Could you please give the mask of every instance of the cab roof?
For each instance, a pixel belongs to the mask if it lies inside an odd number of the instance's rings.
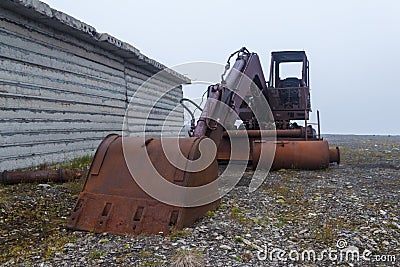
[[[278,52],[273,52],[271,53],[272,59],[273,60],[279,63],[284,62],[300,62],[307,61],[307,57],[305,53],[305,51],[276,51]]]

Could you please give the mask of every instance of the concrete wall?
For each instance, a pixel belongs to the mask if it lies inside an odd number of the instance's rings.
[[[144,81],[161,70],[165,70],[158,78],[147,85],[145,92],[138,95],[144,103],[152,103],[162,91],[168,93],[157,103],[151,125],[147,130],[153,135],[158,135],[164,118],[177,104],[182,95],[181,83],[189,83],[188,79],[140,53],[137,49],[107,34],[97,33],[96,29],[48,6],[40,1],[30,0],[1,0],[0,5],[0,143],[0,171],[54,163],[93,153],[102,139],[109,133],[121,133],[123,117],[130,97]],[[169,121],[168,129],[172,132],[178,131],[183,124],[183,112],[181,107],[171,113],[174,119]],[[139,113],[137,122],[141,122],[140,117],[147,115]]]

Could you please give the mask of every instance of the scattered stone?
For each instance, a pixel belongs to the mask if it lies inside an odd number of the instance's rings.
[[[6,197],[0,201],[0,240],[4,261],[0,261],[1,266],[161,266],[170,266],[172,257],[180,251],[193,253],[204,258],[205,266],[261,266],[269,263],[257,260],[257,252],[266,249],[282,248],[289,251],[310,248],[320,251],[331,246],[339,239],[347,240],[347,245],[391,255],[398,255],[400,242],[398,235],[399,231],[400,189],[398,166],[400,161],[400,155],[391,152],[392,159],[389,166],[386,157],[381,151],[396,151],[392,148],[398,145],[400,138],[393,145],[385,139],[379,144],[377,137],[371,138],[380,146],[376,148],[366,141],[370,137],[338,137],[338,145],[343,147],[343,165],[333,167],[322,171],[297,171],[288,170],[268,173],[268,177],[260,188],[249,194],[247,186],[239,185],[222,198],[220,207],[214,211],[214,215],[201,218],[187,231],[182,231],[183,235],[171,237],[167,234],[130,236],[121,236],[108,233],[100,234],[65,230],[65,225],[69,218],[71,209],[75,204],[77,192],[73,192],[68,188],[68,184],[43,186],[29,184],[1,187],[0,195]],[[316,263],[315,266],[332,266],[330,261]],[[21,246],[23,253],[12,253],[13,249]],[[273,266],[286,266],[284,262],[269,264]],[[232,207],[239,207],[238,212],[233,214]]]
[[[214,239],[218,240],[222,240],[224,237],[221,235],[218,236]]]
[[[298,234],[301,235],[305,234],[305,233],[309,232],[309,229],[305,228],[307,229],[304,229],[300,230]]]
[[[39,187],[48,188],[52,186],[48,184],[47,184],[40,184],[36,185]]]
[[[400,225],[396,222],[392,222],[391,224],[397,228],[400,229]]]
[[[232,247],[231,247],[227,245],[220,245],[220,248],[226,250],[232,250]]]
[[[75,246],[76,245],[72,243],[68,243],[64,245],[64,247],[69,248],[74,248]]]
[[[182,243],[180,244],[186,245],[186,241],[182,239],[180,239],[175,242],[180,243]]]

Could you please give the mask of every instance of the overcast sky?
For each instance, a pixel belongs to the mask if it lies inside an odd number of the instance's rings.
[[[197,61],[214,62],[224,64],[229,54],[243,46],[260,55],[266,77],[269,70],[270,52],[282,50],[305,50],[310,62],[311,95],[313,110],[319,109],[321,113],[322,131],[326,133],[383,134],[400,134],[400,38],[400,2],[395,0],[391,1],[349,0],[323,1],[249,1],[208,0],[198,1],[172,1],[74,0],[44,0],[52,7],[62,11],[95,27],[98,32],[106,32],[138,48],[144,54],[168,66]]]

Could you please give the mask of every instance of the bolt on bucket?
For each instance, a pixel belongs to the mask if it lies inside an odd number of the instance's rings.
[[[156,138],[124,137],[116,135],[110,135],[104,139],[98,148],[94,158],[83,189],[73,209],[67,226],[69,229],[111,233],[136,235],[142,233],[169,233],[171,228],[180,229],[189,226],[208,211],[215,209],[219,205],[218,190],[216,183],[212,183],[218,178],[218,166],[216,160],[212,159],[210,164],[197,171],[192,170],[193,164],[203,153],[201,143],[205,141],[212,141],[206,138]],[[181,153],[175,153],[183,156],[171,160],[171,155],[166,154],[163,148],[179,144]],[[216,186],[208,187],[207,194],[194,189],[210,183]],[[217,199],[208,204],[207,199]],[[158,179],[157,175],[161,176],[163,180]]]

